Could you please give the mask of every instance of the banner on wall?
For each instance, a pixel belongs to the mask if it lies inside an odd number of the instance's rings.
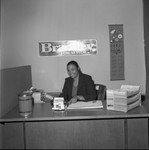
[[[56,56],[73,55],[81,55],[96,54],[97,52],[97,40],[93,39],[88,39],[86,40],[68,40],[62,41],[46,42],[39,42],[39,56]]]
[[[124,68],[124,41],[123,28],[123,24],[116,24],[114,25],[109,25],[109,29],[110,43],[110,71],[111,71],[110,73],[111,81],[116,80],[123,80],[125,79]]]

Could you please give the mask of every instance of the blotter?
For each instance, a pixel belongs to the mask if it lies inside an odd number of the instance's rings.
[[[95,100],[86,102],[79,101],[75,103],[71,103],[67,108],[68,109],[84,109],[97,108],[103,108],[103,106],[102,101],[98,100]]]

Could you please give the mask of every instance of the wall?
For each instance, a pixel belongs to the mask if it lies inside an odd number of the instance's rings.
[[[76,60],[80,65],[83,72],[91,75],[96,83],[101,83],[107,85],[108,88],[119,88],[121,84],[133,84],[140,85],[143,94],[145,90],[145,71],[143,27],[143,15],[142,0],[74,0],[20,0],[2,0],[2,68],[14,67],[24,65],[32,65],[33,86],[48,91],[61,91],[64,82],[64,78],[67,77],[66,66],[67,62],[71,60]],[[44,57],[38,57],[39,46],[38,43],[44,41],[73,40],[77,39],[97,39],[98,43],[98,55],[86,56]],[[125,80],[117,81],[110,81],[110,57],[109,36],[108,25],[111,24],[124,24],[124,38],[125,60]]]
[[[1,59],[1,0],[0,1],[0,61]],[[2,147],[2,126],[0,123],[0,150]],[[1,100],[2,102],[1,97],[1,89],[0,92],[0,118],[1,116]],[[0,73],[0,90],[1,88],[1,71]],[[0,70],[1,68],[1,60],[0,62]]]

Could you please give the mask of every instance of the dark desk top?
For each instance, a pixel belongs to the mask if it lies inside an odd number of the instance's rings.
[[[25,117],[20,115],[18,109],[19,111],[18,106],[17,106],[1,118],[0,119],[0,123],[17,122],[28,122],[47,121],[57,121],[76,120],[86,120],[95,119],[93,120],[100,119],[116,119],[135,118],[148,118],[149,116],[149,104],[148,100],[144,100],[146,101],[142,102],[142,105],[131,110],[126,113],[117,111],[109,110],[106,109],[106,101],[103,101],[103,108],[89,109],[75,110],[57,111],[52,110],[50,103],[38,103],[34,104],[33,108],[33,112],[27,117],[25,119]]]

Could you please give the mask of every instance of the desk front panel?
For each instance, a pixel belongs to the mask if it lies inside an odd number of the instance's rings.
[[[24,140],[23,125],[22,123],[7,123],[3,125],[2,138],[3,136],[2,143],[2,148],[5,149],[24,149],[24,143],[25,145]]]
[[[0,123],[6,123],[3,125],[3,147],[6,148],[38,148],[88,148],[110,148],[114,149],[127,148],[133,149],[139,148],[141,149],[148,148],[148,138],[149,132],[148,127],[149,109],[149,105],[143,105],[127,113],[111,111],[106,110],[104,102],[104,109],[74,110],[68,110],[64,112],[55,113],[48,104],[35,104],[32,114],[26,118],[20,116],[18,110],[17,106],[2,118],[0,118]]]
[[[146,118],[139,118],[137,119],[127,119],[127,126],[128,142],[128,149],[147,149],[149,148],[148,145],[148,132],[149,134],[148,127],[148,119]]]
[[[83,120],[69,121],[37,122],[30,122],[26,123],[26,136],[27,142],[26,144],[27,148],[32,149],[53,148],[75,149],[79,148],[81,149],[88,148],[86,149],[93,148],[91,149],[97,148],[101,148],[101,149],[105,148],[120,149],[125,147],[124,134],[124,120],[120,119],[116,120]]]

